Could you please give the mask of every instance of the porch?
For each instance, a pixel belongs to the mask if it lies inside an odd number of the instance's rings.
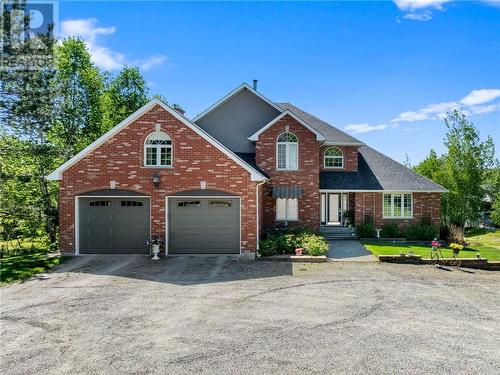
[[[339,228],[345,228],[354,227],[355,221],[355,193],[347,191],[336,191],[320,190],[320,230],[325,229],[338,227]]]

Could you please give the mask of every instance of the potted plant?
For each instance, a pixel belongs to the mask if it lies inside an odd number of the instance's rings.
[[[305,249],[301,248],[296,248],[295,251],[295,255],[300,256],[304,255],[303,254],[303,250]]]
[[[151,251],[152,252],[154,256],[153,256],[152,260],[158,260],[160,259],[158,255],[160,251],[160,247],[163,243],[163,241],[159,235],[154,235],[147,240],[147,246],[150,247]]]
[[[454,255],[457,256],[461,250],[462,250],[464,246],[460,244],[456,243],[450,243],[449,248],[452,249]]]

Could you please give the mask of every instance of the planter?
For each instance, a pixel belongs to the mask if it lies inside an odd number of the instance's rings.
[[[296,248],[295,251],[295,255],[298,256],[302,256],[303,254],[303,248]]]
[[[158,244],[153,244],[152,247],[152,252],[154,256],[153,256],[152,260],[158,260],[160,259],[158,255],[160,251],[160,245]]]

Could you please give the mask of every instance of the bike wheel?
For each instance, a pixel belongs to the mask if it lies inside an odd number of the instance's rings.
[[[438,264],[438,259],[439,261],[438,255],[436,251],[431,251],[430,257],[429,264],[434,265],[434,266]]]

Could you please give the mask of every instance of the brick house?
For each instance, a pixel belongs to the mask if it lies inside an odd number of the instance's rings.
[[[242,84],[192,120],[157,99],[151,101],[51,173],[47,178],[60,181],[59,196],[61,251],[70,254],[105,253],[148,253],[144,243],[150,235],[159,235],[165,238],[165,254],[237,254],[254,256],[261,236],[266,230],[286,226],[307,226],[318,232],[331,228],[372,221],[378,228],[390,220],[406,225],[423,221],[439,224],[440,195],[445,189],[325,122],[288,103],[275,103],[247,84]],[[350,215],[354,222],[347,223]]]

